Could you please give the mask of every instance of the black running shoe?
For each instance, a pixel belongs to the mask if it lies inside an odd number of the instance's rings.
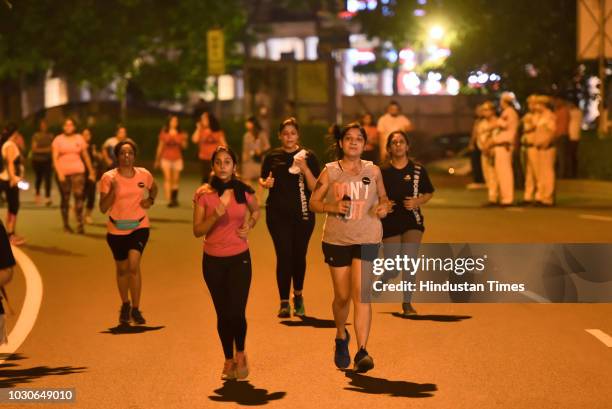
[[[349,349],[350,335],[345,328],[345,339],[335,339],[335,348],[334,361],[336,366],[341,369],[347,368],[350,364],[350,356]]]
[[[287,301],[282,301],[280,305],[280,308],[278,314],[278,318],[290,318],[291,316],[291,312],[290,303]]]
[[[134,323],[138,325],[143,325],[147,322],[146,321],[138,308],[134,307],[131,311],[131,316]]]
[[[364,373],[368,371],[374,367],[374,363],[372,358],[369,355],[366,349],[362,347],[357,353],[354,358],[354,371],[358,373]]]
[[[305,315],[305,311],[304,300],[302,296],[298,296],[294,296],[293,300],[294,308],[294,316],[304,317]]]
[[[128,302],[122,304],[120,311],[120,315],[119,320],[120,324],[129,324],[130,318],[130,312],[131,310],[130,303]]]

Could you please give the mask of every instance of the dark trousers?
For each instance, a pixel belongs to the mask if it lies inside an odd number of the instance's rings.
[[[245,344],[247,325],[245,313],[250,286],[252,272],[250,254],[248,250],[238,255],[226,257],[215,257],[204,253],[202,264],[203,276],[212,298],[217,316],[217,328],[226,360],[234,357],[234,344],[237,352],[242,352],[245,348]]]
[[[476,146],[471,153],[471,164],[473,180],[474,183],[484,183],[484,178],[482,169],[481,158],[481,152]]]
[[[579,141],[575,141],[569,140],[569,157],[568,161],[569,165],[569,178],[576,178],[578,175],[578,151]]]
[[[556,160],[556,178],[566,178],[570,177],[569,148],[569,136],[566,134],[559,136],[559,137],[556,143],[557,150],[556,151],[557,155]]]
[[[86,209],[90,210],[90,211],[94,209],[95,205],[96,195],[96,182],[89,180],[91,179],[86,179],[85,184],[84,192],[85,198],[85,205]]]
[[[32,161],[32,166],[34,170],[35,174],[35,189],[36,195],[40,195],[40,189],[44,180],[45,195],[46,199],[50,197],[51,184],[52,164],[52,160],[47,161]]]
[[[315,222],[314,216],[310,215],[310,220],[304,220],[294,217],[283,217],[272,213],[266,212],[266,223],[274,244],[277,260],[276,272],[278,289],[281,300],[288,300],[292,281],[294,291],[302,291],[304,282],[306,267],[306,255],[309,241],[313,231]]]
[[[17,215],[20,205],[20,197],[19,199],[20,194],[19,190],[17,186],[11,186],[9,181],[0,180],[0,191],[5,193],[6,200],[8,204],[8,212],[13,215]]]

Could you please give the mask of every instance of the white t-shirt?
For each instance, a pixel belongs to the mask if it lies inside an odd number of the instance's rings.
[[[18,158],[19,154],[19,149],[17,145],[11,140],[7,140],[3,145],[1,151],[1,157],[3,164],[3,169],[0,175],[0,180],[6,181],[10,180],[8,170],[8,164],[7,160],[9,151],[12,147]],[[17,168],[15,172],[20,172]]]
[[[378,121],[377,125],[377,129],[379,134],[379,145],[381,149],[386,151],[386,145],[389,134],[394,131],[401,130],[403,131],[412,127],[411,121],[403,114],[398,114],[397,116],[393,116],[387,113],[381,117]]]

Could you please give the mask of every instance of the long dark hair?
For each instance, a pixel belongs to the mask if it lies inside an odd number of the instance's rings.
[[[177,127],[176,129],[178,133],[181,133],[182,131],[180,124],[180,119],[178,115],[176,114],[170,114],[167,118],[165,125],[164,124],[163,130],[164,132],[168,132],[170,129],[170,122],[175,116],[177,119]]]
[[[249,116],[246,120],[247,122],[251,122],[252,123],[254,128],[253,133],[255,139],[259,139],[259,135],[262,130],[261,126],[259,122],[255,116]]]
[[[232,174],[230,181],[224,183],[220,178],[213,174],[210,180],[210,186],[221,196],[226,189],[233,189],[235,199],[237,203],[246,203],[246,193],[253,194],[254,190],[249,186],[238,179],[236,175]],[[229,148],[220,145],[214,152],[211,158],[211,161],[214,167],[215,159],[220,152],[226,152],[231,158],[234,166],[237,166],[237,157],[234,151]]]
[[[208,118],[209,124],[211,131],[216,132],[222,129],[221,128],[218,118],[210,111],[203,111],[202,115],[206,114]]]
[[[344,137],[350,129],[358,129],[364,139],[364,143],[367,143],[367,135],[362,125],[358,122],[352,122],[345,125],[341,128],[337,125],[333,125],[333,137],[334,143],[335,155],[338,160],[343,158],[344,154],[341,146],[341,142]]]
[[[283,120],[279,126],[278,131],[279,135],[280,135],[285,127],[289,126],[293,126],[299,134],[299,126],[297,121],[295,117],[290,117],[284,120]]]
[[[16,132],[18,128],[16,124],[11,122],[5,125],[0,134],[0,146],[1,146]]]

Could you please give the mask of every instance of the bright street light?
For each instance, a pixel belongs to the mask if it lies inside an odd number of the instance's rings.
[[[430,29],[429,34],[430,38],[434,40],[440,40],[443,38],[444,34],[444,28],[439,25],[435,25]]]

